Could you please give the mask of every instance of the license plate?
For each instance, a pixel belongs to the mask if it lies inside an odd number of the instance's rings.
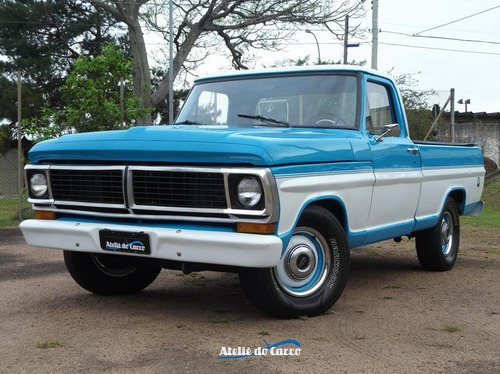
[[[150,246],[149,235],[142,232],[127,232],[107,230],[100,230],[99,235],[101,248],[108,251],[123,252],[141,254],[150,254],[151,250]]]

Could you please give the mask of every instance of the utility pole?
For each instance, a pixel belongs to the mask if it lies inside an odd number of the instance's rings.
[[[455,89],[451,87],[450,92],[450,140],[451,142],[455,142]]]
[[[345,20],[345,24],[344,43],[344,50],[343,63],[346,64],[349,62],[347,61],[348,55],[348,43],[349,25],[349,15],[346,15]]]
[[[120,80],[120,102],[121,120],[120,129],[123,129],[125,125],[125,117],[124,104],[125,82],[123,77],[121,77]]]
[[[173,90],[174,81],[173,66],[173,0],[170,0],[169,3],[169,68],[168,72],[169,82],[169,93],[168,97],[169,107],[168,105],[169,111],[169,124],[173,124],[174,99]]]
[[[23,188],[23,163],[22,140],[22,86],[21,71],[18,71],[17,76],[17,89],[18,123],[17,129],[18,161],[18,219],[22,221],[22,208],[23,196],[22,192]]]
[[[378,0],[372,0],[372,51],[371,68],[376,70],[378,66],[377,67],[378,55],[378,33],[379,29],[378,24]]]

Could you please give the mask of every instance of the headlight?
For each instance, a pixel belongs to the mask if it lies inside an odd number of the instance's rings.
[[[31,192],[31,196],[34,198],[42,198],[47,194],[48,188],[47,179],[44,173],[36,173],[31,176],[29,183],[29,187]]]
[[[237,185],[237,198],[239,202],[243,207],[247,208],[251,208],[256,206],[260,202],[263,195],[263,191],[260,182],[255,177],[249,176],[241,179]]]

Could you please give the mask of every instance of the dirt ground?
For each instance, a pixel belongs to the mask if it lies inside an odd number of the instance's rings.
[[[500,373],[500,246],[498,228],[482,229],[463,226],[460,256],[453,271],[438,273],[424,271],[419,268],[413,241],[397,244],[391,241],[353,250],[351,258],[351,274],[343,295],[327,314],[312,319],[278,320],[261,313],[248,302],[235,275],[209,272],[188,274],[164,270],[150,287],[135,296],[99,297],[80,289],[65,270],[61,251],[26,246],[18,229],[0,229],[0,373],[236,373],[423,373]],[[261,355],[237,359],[219,359],[222,349],[242,347],[253,350],[266,347],[264,340],[270,345],[291,339],[300,343],[300,354],[296,356]],[[281,347],[298,348],[289,344]]]

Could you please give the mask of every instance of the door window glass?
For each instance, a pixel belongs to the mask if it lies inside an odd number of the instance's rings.
[[[366,115],[366,124],[369,131],[375,135],[380,135],[383,131],[383,127],[386,125],[395,123],[394,112],[391,105],[390,94],[385,86],[377,83],[369,82],[367,84],[367,97],[365,109]],[[389,133],[388,136],[392,136]]]

